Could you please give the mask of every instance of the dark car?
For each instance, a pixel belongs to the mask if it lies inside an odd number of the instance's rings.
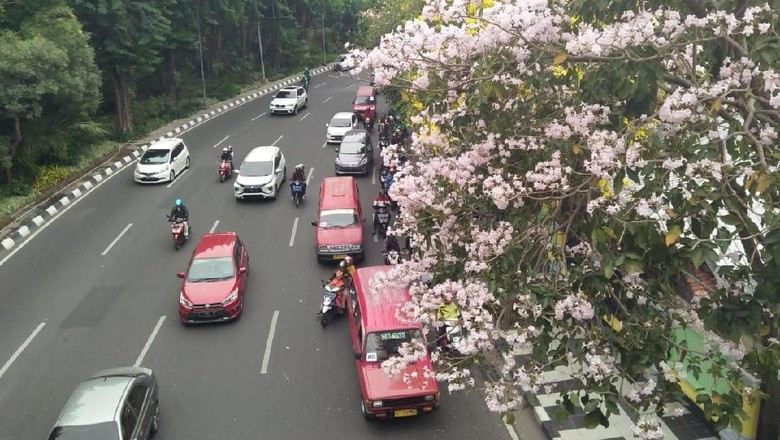
[[[159,429],[160,413],[158,398],[159,391],[155,375],[150,369],[139,367],[121,367],[101,371],[82,381],[71,394],[49,436],[49,440],[117,440],[128,439],[147,440]]]
[[[185,324],[226,321],[239,318],[242,313],[249,258],[245,245],[234,232],[205,233],[195,250],[187,271],[178,273],[179,277],[184,279],[179,298],[179,313],[181,321]]]
[[[368,174],[372,168],[373,160],[373,144],[367,131],[362,129],[356,129],[346,133],[337,150],[338,154],[335,160],[335,171],[337,175],[352,174]]]

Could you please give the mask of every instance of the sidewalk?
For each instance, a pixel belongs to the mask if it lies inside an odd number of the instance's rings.
[[[635,438],[630,428],[638,421],[638,414],[631,410],[624,398],[619,400],[620,414],[610,416],[608,429],[601,426],[594,429],[585,429],[584,412],[580,409],[567,420],[556,421],[556,413],[558,409],[556,402],[560,397],[560,391],[581,388],[582,383],[571,377],[572,367],[559,367],[543,374],[549,386],[543,391],[535,395],[529,390],[524,390],[528,402],[533,405],[535,417],[548,440],[626,440]],[[686,401],[666,405],[664,415],[661,419],[661,427],[665,435],[664,440],[716,440],[720,437],[703,418],[698,407]],[[518,359],[518,364],[525,362],[522,357]]]

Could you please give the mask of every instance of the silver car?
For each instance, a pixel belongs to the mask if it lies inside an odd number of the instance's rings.
[[[49,436],[49,440],[147,440],[159,429],[160,413],[158,398],[158,385],[152,370],[140,367],[122,367],[100,371],[82,381],[71,394]]]

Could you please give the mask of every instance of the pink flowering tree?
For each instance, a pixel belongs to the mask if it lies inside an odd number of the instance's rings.
[[[586,390],[563,392],[561,408],[584,407],[586,426],[608,425],[609,416],[618,412],[619,387],[641,414],[682,396],[677,380],[705,372],[728,385],[728,391],[701,390],[697,399],[708,416],[716,416],[719,427],[738,427],[744,418],[743,396],[761,400],[776,388],[780,354],[777,337],[780,252],[777,127],[780,122],[777,10],[765,5],[726,1],[731,10],[712,9],[708,1],[686,0],[678,8],[636,9],[636,3],[588,2],[432,0],[419,18],[384,36],[380,45],[363,57],[361,68],[372,69],[376,83],[395,94],[410,120],[413,133],[410,145],[387,148],[382,158],[393,163],[402,148],[409,160],[389,192],[402,208],[394,232],[413,235],[417,246],[413,260],[398,266],[375,282],[408,284],[413,297],[403,314],[434,327],[443,295],[452,294],[461,311],[464,337],[457,353],[435,353],[438,377],[455,390],[473,385],[469,367],[501,356],[502,377],[485,386],[488,407],[510,418],[523,400],[518,388],[544,389],[543,369],[569,365]],[[705,294],[686,302],[680,297],[680,281],[706,264],[715,275]],[[679,328],[692,328],[708,336],[702,349],[691,349],[673,336]],[[644,439],[662,436],[651,413],[634,428]],[[761,388],[745,382],[740,368],[763,380]],[[654,381],[646,381],[652,367],[658,371]]]

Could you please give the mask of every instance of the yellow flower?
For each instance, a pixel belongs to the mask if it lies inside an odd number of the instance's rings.
[[[420,101],[415,100],[412,104],[414,109],[415,109],[418,111],[422,111],[424,107],[423,103]]]
[[[477,12],[477,8],[476,4],[471,3],[467,8],[467,14],[469,17],[473,17],[475,16]]]
[[[489,8],[493,6],[494,6],[495,3],[494,0],[483,0],[482,3],[483,8]]]
[[[554,65],[553,68],[552,72],[553,76],[558,78],[566,76],[568,70],[560,65]]]
[[[612,196],[612,186],[611,182],[603,178],[598,181],[598,187],[601,192],[602,196],[606,198],[611,198]]]
[[[580,18],[576,16],[572,16],[571,18],[570,16],[569,22],[570,26],[574,26],[578,23],[579,19]]]

